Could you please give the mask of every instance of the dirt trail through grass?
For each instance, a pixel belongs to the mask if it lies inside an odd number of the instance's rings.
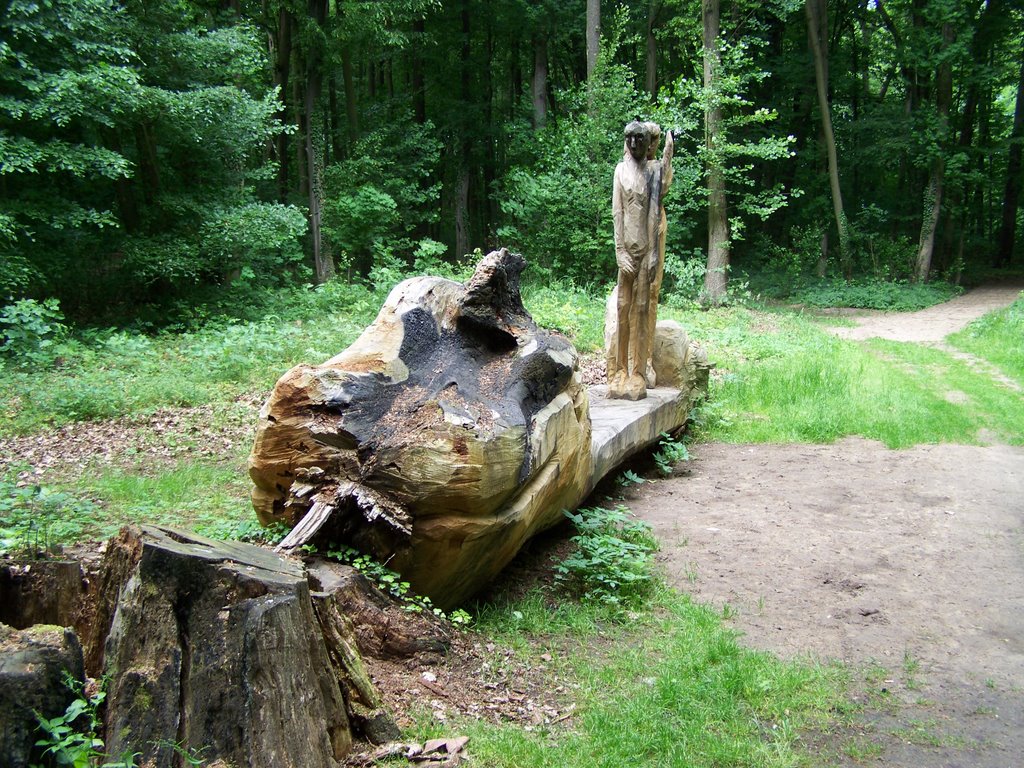
[[[887,766],[973,766],[981,768],[1019,765],[1024,742],[1024,448],[934,445],[893,452],[877,442],[849,437],[833,445],[698,445],[692,449],[694,460],[675,477],[642,486],[631,508],[654,527],[662,542],[661,558],[672,583],[700,600],[720,606],[748,645],[790,657],[804,654],[851,663],[863,697],[871,701],[868,713],[837,733],[833,742],[820,745],[822,764],[854,765],[856,760]],[[904,341],[936,344],[974,318],[1014,301],[1020,288],[980,289],[941,306],[910,314],[863,313],[854,318],[859,326],[835,331],[855,340],[877,336]]]

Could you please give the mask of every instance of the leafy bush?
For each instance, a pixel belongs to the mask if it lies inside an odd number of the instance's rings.
[[[615,608],[633,607],[648,595],[655,582],[652,570],[653,554],[658,547],[649,525],[632,517],[628,509],[620,505],[614,509],[596,508],[582,508],[575,513],[564,512],[580,532],[571,539],[577,550],[555,565],[556,583],[581,597],[584,602],[594,602]]]
[[[54,360],[53,345],[56,340],[65,334],[67,329],[63,324],[64,318],[57,299],[51,298],[40,302],[33,299],[21,299],[0,309],[0,336],[3,342],[0,346],[0,352],[18,364],[48,364]]]
[[[689,460],[689,454],[686,446],[683,442],[673,439],[668,433],[662,432],[659,444],[659,449],[654,455],[654,461],[660,473],[665,476],[670,475],[676,464]]]
[[[793,300],[813,307],[841,307],[864,308],[895,311],[915,311],[946,301],[962,292],[960,287],[941,282],[924,283],[888,282],[883,280],[845,281],[838,279],[830,279],[809,284],[793,294]]]
[[[0,555],[15,553],[23,557],[35,558],[55,553],[61,544],[81,539],[93,527],[99,511],[94,502],[38,485],[21,485],[6,479],[0,479]]]

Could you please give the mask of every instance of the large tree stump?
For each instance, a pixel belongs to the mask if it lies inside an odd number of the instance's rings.
[[[140,531],[126,528],[107,550],[104,573],[106,600],[116,597],[114,610],[98,611],[94,642],[104,639],[104,668],[110,676],[106,728],[108,753],[117,755],[126,750],[141,753],[143,761],[158,768],[175,765],[172,744],[185,749],[202,749],[203,759],[254,768],[333,768],[350,748],[352,739],[343,694],[312,606],[308,585],[301,565],[252,546],[230,542],[218,542],[164,528],[147,527]],[[341,620],[330,625],[333,643],[356,643]],[[372,700],[373,692],[360,680],[360,694]]]
[[[524,260],[503,249],[486,256],[467,285],[429,276],[405,281],[394,289],[374,322],[350,348],[320,366],[297,366],[281,378],[263,409],[250,462],[254,505],[261,522],[282,522],[294,528],[282,547],[343,542],[378,556],[444,609],[456,605],[482,587],[514,556],[529,537],[561,520],[561,509],[577,505],[590,482],[590,426],[587,395],[579,373],[577,352],[564,337],[538,329],[522,305],[518,286]]]

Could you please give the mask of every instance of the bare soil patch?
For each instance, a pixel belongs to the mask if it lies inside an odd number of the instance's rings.
[[[700,601],[718,605],[749,646],[786,656],[850,662],[863,680],[858,694],[870,703],[862,717],[820,747],[822,761],[851,765],[874,759],[887,766],[968,766],[990,768],[1020,765],[1024,739],[1024,449],[1005,446],[928,445],[895,452],[874,441],[851,437],[832,445],[701,445],[690,450],[695,459],[668,480],[642,485],[630,507],[653,526],[663,545],[660,557],[671,583]],[[944,338],[977,317],[1015,301],[1021,286],[979,289],[940,306],[905,314],[857,311],[855,327],[830,329],[849,339],[883,338],[941,346]]]

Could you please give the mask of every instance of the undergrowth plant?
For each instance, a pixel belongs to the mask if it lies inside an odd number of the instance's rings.
[[[659,450],[655,452],[653,459],[660,474],[666,476],[670,475],[677,464],[689,460],[689,454],[686,445],[681,441],[675,439],[665,431],[660,434]]]
[[[582,508],[575,512],[564,513],[576,526],[578,534],[571,539],[576,550],[555,565],[555,583],[568,591],[576,594],[585,602],[594,602],[615,608],[635,607],[649,594],[655,583],[653,569],[653,554],[659,547],[649,525],[633,517],[625,506],[620,505],[612,509],[600,508]]]
[[[98,735],[101,724],[99,710],[106,696],[102,685],[94,692],[87,692],[83,683],[65,672],[63,679],[65,686],[75,695],[64,713],[53,718],[46,718],[36,712],[40,737],[35,745],[41,748],[45,766],[70,766],[74,768],[135,768],[134,755],[127,754],[114,761],[107,761],[103,750],[104,742]],[[31,768],[44,768],[37,765]]]
[[[402,579],[401,575],[391,570],[369,555],[349,546],[343,546],[339,549],[330,550],[326,553],[327,557],[352,566],[374,583],[379,589],[399,601],[407,611],[415,613],[429,612],[456,625],[465,626],[472,622],[472,616],[464,610],[460,609],[447,613],[434,605],[428,596],[415,594],[409,582]]]
[[[23,485],[9,479],[0,478],[0,555],[13,555],[23,558],[34,559],[56,554],[62,544],[77,540],[93,529],[99,509],[92,501],[47,486],[27,484]]]

